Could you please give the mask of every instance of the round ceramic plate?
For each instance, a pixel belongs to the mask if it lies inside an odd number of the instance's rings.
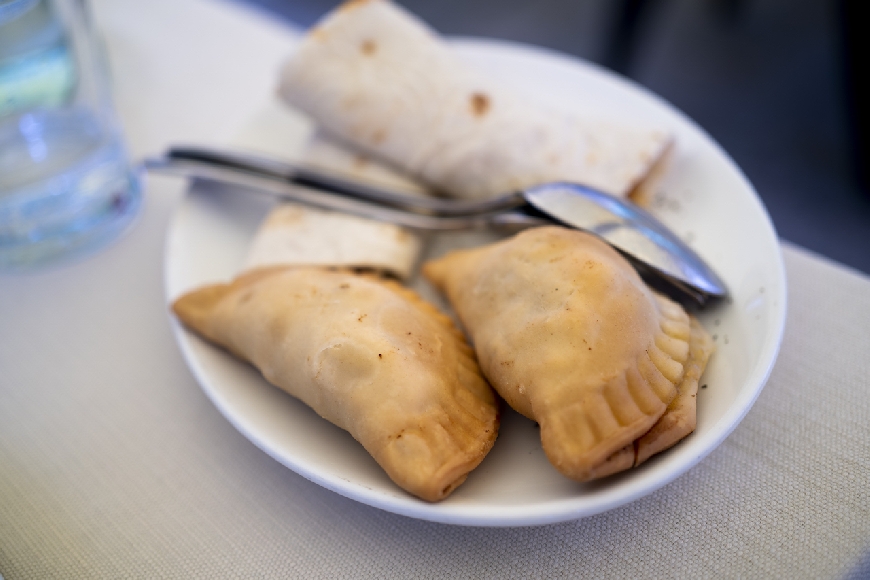
[[[778,352],[785,321],[786,283],[779,244],[769,219],[753,188],[726,154],[690,120],[645,90],[590,64],[536,48],[482,40],[461,40],[453,43],[463,58],[536,98],[563,109],[592,110],[634,122],[661,124],[676,133],[678,145],[672,167],[652,205],[652,212],[685,239],[719,272],[731,289],[732,297],[698,315],[718,346],[700,383],[697,430],[675,447],[631,471],[598,482],[581,484],[566,479],[546,461],[534,423],[507,410],[494,449],[456,492],[444,501],[433,505],[414,498],[395,486],[362,447],[345,432],[325,421],[301,403],[266,383],[256,371],[176,325],[176,335],[190,368],[212,401],[234,426],[266,453],[309,480],[357,501],[411,517],[463,525],[506,526],[542,524],[588,516],[631,502],[665,485],[694,466],[721,443],[747,413],[768,378]],[[197,183],[179,206],[168,235],[166,261],[167,298],[171,299],[202,284],[230,279],[238,269],[251,237],[271,203],[256,196],[235,195],[225,188]],[[308,129],[303,121],[277,108],[260,114],[260,125],[275,131],[277,126],[299,144]]]

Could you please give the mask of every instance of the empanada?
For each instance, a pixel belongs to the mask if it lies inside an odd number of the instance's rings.
[[[400,487],[426,500],[437,501],[449,495],[483,459],[494,443],[499,425],[496,397],[481,375],[471,348],[446,316],[401,285],[371,276],[309,267],[263,269],[241,276],[231,283],[205,287],[180,297],[172,308],[185,325],[257,367],[269,381],[306,403],[322,416],[352,434]]]
[[[693,403],[691,379],[697,383],[711,349],[706,333],[677,304],[652,292],[623,257],[591,234],[557,227],[540,227],[489,246],[454,252],[424,265],[423,274],[445,294],[472,339],[482,370],[493,386],[515,410],[539,423],[543,448],[551,463],[562,473],[580,482],[602,477],[636,464],[633,442],[645,434],[661,419],[683,385]],[[659,451],[662,438],[653,446],[644,442],[644,449]],[[693,341],[704,345],[693,350]]]

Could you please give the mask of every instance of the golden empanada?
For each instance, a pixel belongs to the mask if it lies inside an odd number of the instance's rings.
[[[257,367],[266,379],[306,403],[320,415],[349,432],[368,451],[396,484],[413,494],[431,502],[445,498],[479,464],[495,442],[499,423],[496,396],[482,377],[471,349],[448,318],[400,284],[350,272],[301,267],[258,270],[237,278],[233,283],[206,287],[184,295],[174,303],[173,310],[185,325]]]
[[[693,334],[704,333],[680,306],[650,290],[624,258],[593,235],[558,227],[534,228],[490,246],[458,251],[424,265],[423,274],[446,295],[472,340],[482,369],[493,386],[516,411],[540,423],[543,449],[555,468],[578,482],[605,476],[636,464],[633,442],[652,429],[675,399],[687,376],[688,363],[696,384],[710,351],[708,340],[691,358]],[[693,403],[690,380],[685,389]],[[655,449],[646,442],[644,448]]]

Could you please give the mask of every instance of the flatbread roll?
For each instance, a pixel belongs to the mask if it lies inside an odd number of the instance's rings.
[[[713,348],[705,331],[679,305],[649,290],[631,266],[615,250],[590,234],[558,227],[528,229],[513,238],[484,247],[457,251],[424,265],[423,274],[446,296],[470,336],[486,378],[513,409],[539,423],[543,448],[551,463],[565,475],[580,482],[602,477],[637,464],[634,442],[639,439],[644,457],[668,447],[694,429],[694,412],[688,418],[685,407],[694,404],[697,381]],[[676,422],[667,419],[671,409],[675,414]],[[679,436],[663,435],[675,428]]]
[[[375,271],[404,280],[409,279],[415,270],[424,242],[418,233],[396,225],[334,211],[325,210],[294,203],[280,203],[273,208],[262,222],[250,243],[242,270],[249,271],[259,268],[278,266],[313,265],[344,267]],[[431,195],[427,189],[391,168],[356,151],[321,132],[316,132],[309,140],[300,158],[302,163],[348,179],[385,188],[391,191],[417,197]]]
[[[380,272],[404,280],[411,276],[416,266],[422,247],[422,240],[415,234],[402,227],[333,211],[319,209],[293,203],[280,203],[272,209],[258,228],[250,244],[243,266],[243,271],[250,271],[265,267],[307,265],[346,267]]]
[[[323,417],[349,432],[373,457],[399,487],[429,502],[446,498],[484,458],[495,441],[500,421],[495,396],[481,375],[471,348],[446,316],[397,283],[343,271],[299,267],[258,270],[238,278],[231,283],[204,287],[182,296],[173,305],[173,311],[186,326],[258,368],[268,381],[303,401]]]
[[[282,68],[278,92],[287,103],[312,117],[318,125],[366,152],[372,153],[444,193],[461,198],[484,198],[549,181],[574,181],[620,196],[651,187],[647,180],[657,174],[673,141],[669,133],[659,128],[636,127],[601,118],[593,110],[581,115],[553,111],[497,83],[459,59],[437,34],[414,16],[387,0],[354,0],[330,13],[304,37],[298,48]]]

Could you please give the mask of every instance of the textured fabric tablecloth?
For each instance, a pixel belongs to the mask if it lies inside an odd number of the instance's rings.
[[[789,313],[785,339],[772,376],[751,412],[725,442],[685,476],[643,499],[595,517],[544,527],[495,529],[452,526],[413,520],[361,505],[307,482],[254,447],[219,414],[188,372],[171,333],[162,288],[163,240],[170,216],[184,189],[178,181],[152,178],[141,220],[129,235],[97,255],[72,264],[28,275],[0,277],[0,575],[7,580],[34,578],[499,577],[694,578],[709,577],[858,578],[870,575],[870,279],[787,244],[784,251],[789,280]],[[241,130],[244,114],[260,105],[279,59],[292,48],[295,33],[243,8],[218,2],[106,0],[95,4],[115,68],[118,104],[135,155],[160,151],[167,143],[227,141]],[[183,50],[193,35],[210,50]]]

